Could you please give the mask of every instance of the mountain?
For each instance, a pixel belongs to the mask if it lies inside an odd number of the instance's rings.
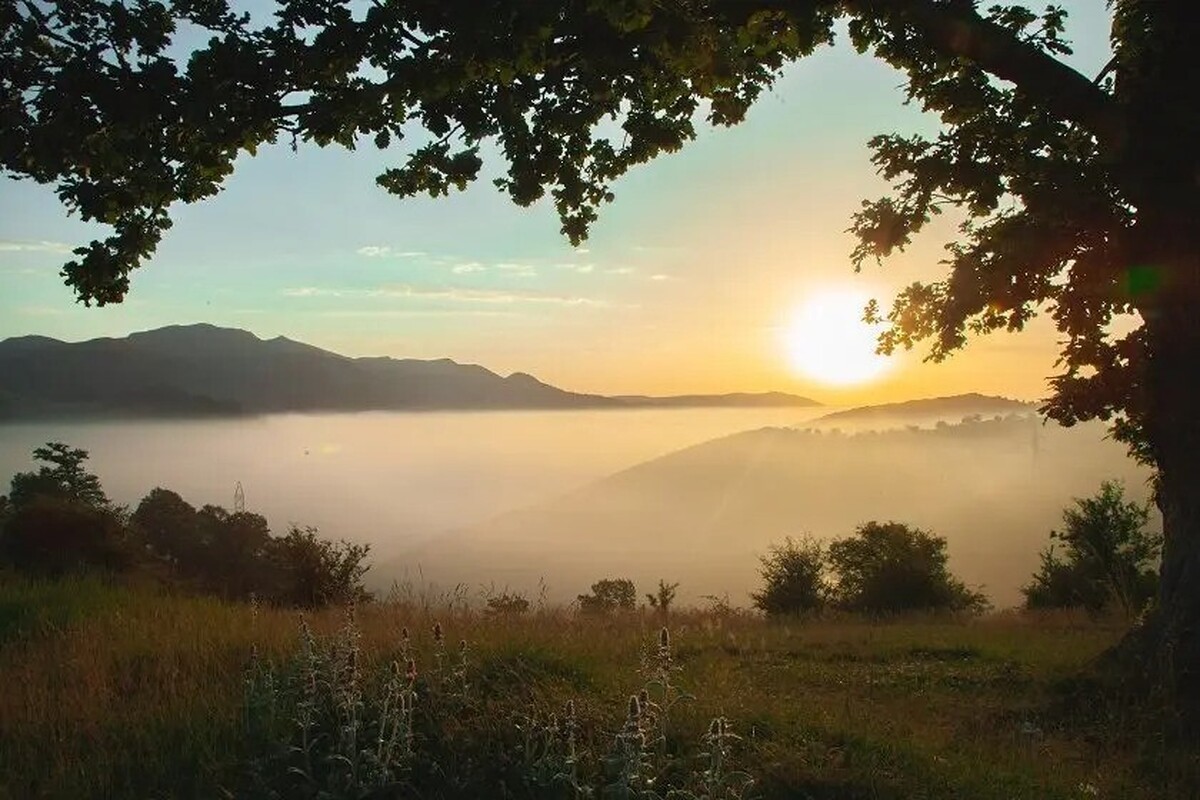
[[[427,539],[392,564],[378,564],[377,580],[407,569],[440,586],[487,583],[537,594],[543,578],[553,599],[569,601],[601,577],[628,577],[647,592],[661,579],[681,582],[680,597],[686,603],[727,593],[734,604],[747,604],[749,592],[759,587],[758,558],[787,537],[844,538],[868,520],[896,520],[926,528],[947,538],[951,569],[970,586],[981,586],[999,607],[1016,604],[1063,512],[1076,497],[1092,496],[1103,480],[1122,479],[1133,498],[1146,496],[1148,472],[1127,457],[1124,447],[1106,438],[1103,424],[1093,423],[1064,428],[1022,415],[928,428],[856,433],[766,428],[719,438],[648,461],[545,503],[506,514],[479,525]]]
[[[755,405],[768,395],[734,395],[704,403],[705,398],[616,398],[565,391],[521,372],[504,377],[477,365],[461,364],[448,359],[351,358],[283,337],[264,340],[244,330],[200,324],[167,327],[118,338],[100,338],[73,344],[35,335],[0,341],[0,418],[100,415],[127,416],[198,416],[321,411],[615,408],[680,405]],[[796,397],[792,405],[810,405],[812,400]],[[785,402],[786,395],[770,395],[773,403]]]
[[[826,414],[813,420],[810,424],[823,427],[843,423],[859,426],[865,425],[876,428],[909,424],[928,424],[940,421],[958,421],[969,416],[986,416],[1031,413],[1036,410],[1036,404],[995,396],[990,396],[977,393],[969,393],[956,395],[858,407]]]

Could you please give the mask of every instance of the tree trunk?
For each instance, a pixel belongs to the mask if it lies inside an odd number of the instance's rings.
[[[1140,274],[1142,295],[1133,297],[1145,323],[1147,350],[1141,384],[1146,440],[1158,471],[1157,502],[1163,516],[1164,540],[1158,604],[1147,624],[1128,644],[1127,650],[1141,651],[1135,662],[1195,733],[1200,733],[1200,148],[1200,60],[1195,57],[1194,34],[1200,24],[1200,3],[1153,0],[1121,0],[1116,4],[1118,41],[1115,97],[1126,112],[1128,139],[1116,171],[1136,210],[1136,222],[1127,252],[1129,267]]]
[[[1158,469],[1157,502],[1163,517],[1164,542],[1158,603],[1145,632],[1143,667],[1162,691],[1164,700],[1186,716],[1185,723],[1194,733],[1200,732],[1200,299],[1186,304],[1178,295],[1157,316],[1146,321],[1151,347],[1146,372],[1148,435]],[[1200,263],[1200,248],[1192,258]]]

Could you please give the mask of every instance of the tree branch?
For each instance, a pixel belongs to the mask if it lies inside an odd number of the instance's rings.
[[[1032,44],[1022,40],[1005,28],[980,16],[971,2],[939,2],[935,0],[843,0],[843,6],[851,14],[892,19],[910,25],[925,36],[933,46],[945,54],[967,59],[989,74],[1016,85],[1022,93],[1037,99],[1041,107],[1060,119],[1075,123],[1095,136],[1104,149],[1114,154],[1123,148],[1127,138],[1125,117],[1117,103],[1093,81]]]

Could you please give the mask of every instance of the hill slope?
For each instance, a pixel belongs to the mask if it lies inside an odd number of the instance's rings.
[[[682,581],[681,595],[692,601],[703,595],[728,593],[734,603],[747,603],[747,593],[758,586],[758,557],[787,536],[845,537],[864,521],[893,519],[925,527],[948,538],[952,568],[971,586],[981,585],[999,606],[1014,604],[1071,498],[1092,495],[1105,478],[1124,479],[1132,497],[1145,494],[1145,473],[1096,424],[1064,429],[1031,419],[1014,417],[935,428],[849,435],[775,428],[750,431],[699,445],[641,464],[543,505],[503,516],[481,526],[432,540],[410,552],[403,562],[437,583],[477,582],[483,574],[497,584],[535,590],[543,576],[558,599],[572,598],[600,577],[625,576],[650,589],[659,578]]]

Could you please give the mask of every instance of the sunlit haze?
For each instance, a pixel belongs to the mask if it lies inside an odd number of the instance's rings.
[[[876,352],[880,325],[866,323],[863,318],[865,307],[870,298],[865,292],[852,288],[834,287],[816,290],[803,301],[785,330],[785,340],[790,362],[799,373],[818,383],[834,386],[854,386],[877,380],[898,362],[896,357],[889,358]]]

